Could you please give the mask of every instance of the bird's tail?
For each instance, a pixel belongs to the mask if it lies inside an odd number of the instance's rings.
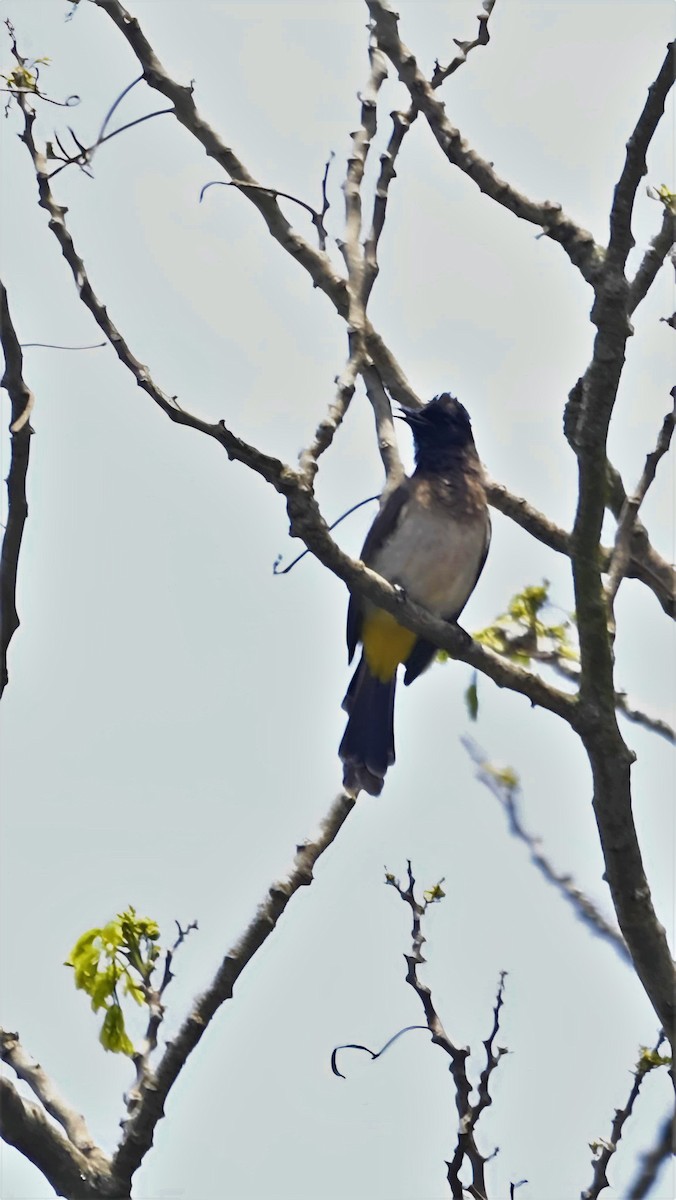
[[[383,682],[372,675],[363,655],[349,685],[342,707],[349,713],[349,719],[338,752],[344,764],[343,782],[347,789],[354,792],[363,790],[372,795],[380,795],[388,767],[395,762],[393,718],[396,683],[396,669],[389,681]]]

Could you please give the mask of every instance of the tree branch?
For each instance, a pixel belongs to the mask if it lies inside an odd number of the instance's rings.
[[[420,70],[413,54],[399,39],[397,16],[383,0],[366,0],[373,24],[373,29],[379,45],[395,67],[402,82],[407,86],[414,104],[425,116],[432,132],[447,159],[471,179],[483,193],[522,219],[542,229],[545,235],[560,245],[586,281],[592,284],[597,279],[603,259],[603,251],[597,246],[591,233],[581,228],[566,215],[558,204],[533,202],[498,176],[491,165],[474,151],[446,116],[443,104],[436,98],[433,88]]]
[[[676,619],[676,575],[673,567],[660,557],[650,543],[646,530],[639,522],[635,522],[631,538],[631,554],[626,573],[628,578],[635,578],[651,590],[663,609],[672,619]],[[489,479],[485,484],[489,504],[512,520],[532,536],[556,552],[570,557],[572,550],[571,535],[530,504],[527,500],[508,491],[504,486]],[[600,547],[600,561],[602,573],[608,570],[612,552],[610,548]],[[626,497],[623,488],[620,508]],[[618,508],[614,515],[620,516]]]
[[[315,864],[324,851],[332,844],[355,804],[354,797],[342,792],[337,797],[323,821],[315,838],[299,845],[290,871],[285,878],[271,885],[266,896],[248,927],[224,958],[210,986],[197,1000],[177,1034],[166,1047],[155,1072],[143,1086],[140,1100],[131,1117],[125,1124],[122,1138],[113,1158],[113,1170],[119,1178],[130,1181],[152,1144],[155,1127],[164,1114],[164,1104],[189,1055],[196,1047],[211,1020],[222,1004],[232,997],[234,986],[241,973],[259,948],[275,928],[291,897],[302,887],[311,884]]]
[[[19,1079],[27,1083],[45,1109],[62,1127],[73,1146],[87,1156],[92,1155],[96,1156],[102,1153],[96,1145],[87,1127],[84,1116],[76,1112],[59,1094],[53,1082],[39,1064],[33,1062],[20,1043],[18,1035],[0,1028],[0,1058],[12,1068]]]
[[[644,298],[652,285],[665,259],[669,253],[676,239],[676,219],[667,205],[665,207],[661,229],[652,240],[629,287],[628,310],[631,315]]]
[[[519,807],[520,790],[515,776],[510,772],[508,776],[492,767],[486,755],[470,737],[463,736],[460,740],[476,767],[476,777],[495,796],[506,815],[509,832],[527,846],[532,863],[548,883],[552,885],[572,908],[576,916],[594,936],[598,936],[612,946],[625,963],[631,964],[631,957],[623,938],[618,929],[607,921],[591,899],[578,888],[569,874],[560,874],[543,851],[541,840],[529,832],[523,824]]]
[[[26,487],[32,431],[29,419],[34,403],[34,397],[24,380],[22,351],[10,315],[5,285],[0,280],[0,339],[5,361],[5,367],[0,386],[8,391],[11,407],[10,432],[11,436],[10,467],[7,478],[8,514],[0,552],[0,697],[8,682],[7,655],[9,644],[20,623],[16,605],[16,591],[19,559],[24,529],[28,513]]]
[[[614,621],[613,612],[614,601],[621,582],[627,571],[630,555],[631,536],[639,509],[655,477],[658,463],[668,451],[676,420],[676,386],[670,391],[674,402],[672,411],[665,416],[654,451],[648,454],[640,480],[632,497],[626,499],[618,522],[614,547],[609,566],[606,595],[610,617]]]
[[[143,70],[143,76],[147,84],[164,95],[172,102],[176,118],[235,182],[249,187],[240,188],[261,215],[271,235],[309,274],[315,287],[324,292],[344,320],[348,320],[349,304],[347,281],[337,273],[326,253],[314,249],[286,220],[273,195],[259,185],[233,150],[224,143],[198,112],[192,97],[192,88],[179,86],[169,75],[145,37],[137,20],[116,0],[92,0],[96,5],[108,15],[124,36]],[[367,352],[377,366],[387,388],[399,403],[417,406],[420,402],[394,356],[367,319],[364,326],[364,338]]]
[[[620,1143],[625,1124],[631,1115],[644,1078],[655,1066],[645,1054],[640,1060],[634,1072],[634,1081],[624,1108],[615,1110],[609,1139],[605,1139],[594,1144],[598,1147],[593,1164],[593,1177],[591,1185],[581,1194],[581,1200],[597,1200],[603,1190],[611,1186],[607,1177],[607,1168]],[[663,1032],[657,1040],[653,1053],[657,1054],[664,1039]]]
[[[455,1099],[458,1116],[458,1140],[452,1160],[447,1163],[448,1171],[447,1177],[454,1200],[462,1200],[466,1192],[476,1200],[486,1200],[485,1165],[491,1156],[485,1156],[479,1151],[475,1138],[476,1127],[483,1111],[492,1104],[489,1088],[490,1077],[507,1051],[503,1048],[494,1049],[494,1044],[499,1028],[499,1016],[503,1001],[505,971],[501,972],[491,1033],[483,1043],[486,1051],[486,1063],[481,1072],[475,1102],[471,1100],[472,1086],[468,1077],[466,1065],[470,1052],[469,1047],[461,1048],[455,1045],[446,1032],[433,1002],[431,989],[418,978],[418,967],[426,962],[421,950],[426,940],[422,933],[421,923],[429,905],[435,901],[434,890],[426,895],[425,903],[420,905],[415,896],[415,884],[410,860],[407,864],[408,885],[405,889],[391,873],[386,873],[386,883],[394,888],[409,907],[412,915],[412,953],[405,955],[407,970],[406,981],[416,993],[422,1005],[427,1026],[432,1036],[433,1043],[440,1046],[450,1058],[449,1069],[455,1085]],[[472,1171],[472,1184],[467,1186],[460,1181],[460,1172],[466,1159]]]
[[[15,1148],[39,1170],[58,1195],[73,1200],[102,1200],[106,1197],[116,1200],[130,1200],[111,1175],[109,1161],[100,1150],[94,1159],[78,1150],[49,1120],[40,1106],[22,1098],[13,1084],[4,1077],[0,1077],[0,1135],[5,1142]]]
[[[676,571],[674,566],[661,557],[651,544],[647,530],[640,520],[636,519],[633,525],[631,539],[632,558],[627,573],[627,578],[636,578],[652,590],[666,614],[676,621]],[[620,474],[610,462],[606,460],[606,488],[605,503],[618,522],[627,501],[627,494]],[[605,571],[610,560],[610,552],[608,552],[608,561],[601,569]]]
[[[616,186],[610,216],[610,238],[607,251],[607,263],[614,271],[623,270],[629,253],[635,243],[631,227],[634,200],[640,180],[647,173],[646,156],[651,140],[664,113],[666,98],[674,82],[674,52],[676,41],[668,45],[664,61],[654,82],[650,87],[645,105],[636,125],[626,145],[626,159],[620,178]]]
[[[395,163],[406,135],[417,118],[420,109],[413,102],[407,111],[395,111],[391,113],[393,126],[387,148],[380,158],[381,169],[375,190],[371,226],[364,244],[364,301],[366,305],[379,272],[377,253],[379,242],[385,222],[391,181],[396,177]],[[465,63],[470,52],[479,46],[486,46],[490,39],[488,24],[496,0],[483,0],[482,12],[478,14],[479,30],[476,38],[469,41],[453,40],[460,51],[444,69],[437,63],[430,84],[434,91],[452,74]]]
[[[173,421],[207,435],[221,444],[230,457],[253,469],[286,498],[292,536],[299,536],[321,562],[341,578],[349,587],[377,601],[380,606],[395,614],[407,627],[490,676],[500,687],[505,686],[527,696],[531,700],[572,722],[576,710],[575,701],[571,696],[552,687],[537,676],[505,662],[500,657],[472,642],[461,630],[432,616],[406,599],[401,592],[363,565],[350,559],[331,539],[304,475],[235,436],[223,422],[209,423],[181,408],[176,398],[165,393],[156,385],[146,366],[135,357],[103,305],[94,292],[65,222],[64,209],[55,202],[41,164],[43,157],[37,149],[32,134],[34,114],[27,109],[23,137],[34,163],[38,180],[40,203],[50,214],[50,226],[71,269],[80,297],[137,383]]]
[[[599,558],[601,528],[607,499],[607,434],[625,358],[626,341],[632,332],[628,317],[628,285],[623,271],[628,245],[632,190],[639,179],[637,160],[630,138],[627,165],[615,193],[611,240],[613,247],[595,283],[595,300],[590,317],[597,330],[592,360],[580,382],[573,391],[567,415],[567,431],[577,455],[579,484],[577,508],[572,538],[572,563],[580,647],[580,721],[578,729],[591,764],[594,787],[593,804],[609,885],[617,917],[637,973],[667,1035],[673,1040],[676,1020],[676,976],[664,930],[653,907],[632,813],[630,770],[635,757],[624,743],[616,721],[612,647]],[[646,144],[657,119],[644,123],[645,109],[634,136],[635,148]]]

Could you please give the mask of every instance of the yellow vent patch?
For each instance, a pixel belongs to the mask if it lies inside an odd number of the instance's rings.
[[[388,682],[394,675],[399,664],[406,661],[417,639],[416,634],[400,625],[391,614],[383,610],[375,609],[364,618],[362,638],[366,660],[370,671],[380,682]]]

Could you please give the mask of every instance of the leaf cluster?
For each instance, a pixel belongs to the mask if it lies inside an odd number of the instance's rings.
[[[65,964],[73,968],[75,986],[90,996],[92,1011],[104,1010],[104,1017],[99,1039],[105,1050],[133,1056],[134,1047],[127,1033],[120,995],[132,999],[138,1005],[149,1005],[152,975],[162,951],[159,945],[160,930],[156,922],[146,917],[138,917],[132,905],[103,926],[90,929],[78,938]]]
[[[543,610],[552,605],[549,598],[549,581],[543,580],[542,585],[529,585],[511,597],[506,611],[498,616],[493,623],[473,635],[476,640],[499,654],[525,667],[530,666],[532,660],[565,660],[569,662],[577,662],[579,658],[577,647],[573,644],[569,632],[574,622],[570,617],[554,623],[548,623],[542,618]]]

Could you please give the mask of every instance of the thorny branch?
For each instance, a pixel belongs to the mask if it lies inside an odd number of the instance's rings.
[[[450,1059],[449,1068],[455,1087],[455,1100],[458,1117],[458,1140],[452,1160],[447,1163],[448,1171],[447,1177],[454,1200],[461,1200],[466,1192],[476,1200],[486,1200],[485,1165],[495,1153],[485,1156],[479,1151],[475,1138],[476,1127],[483,1111],[492,1104],[489,1088],[490,1079],[507,1049],[494,1046],[499,1029],[499,1016],[503,1003],[505,972],[501,972],[496,1001],[493,1012],[494,1019],[491,1031],[484,1043],[486,1058],[476,1089],[476,1099],[471,1100],[473,1088],[467,1073],[467,1060],[470,1054],[470,1048],[456,1046],[448,1036],[434,1005],[430,988],[419,980],[418,967],[426,962],[421,950],[426,940],[422,932],[422,920],[430,904],[441,898],[439,885],[426,894],[423,905],[415,898],[415,883],[410,860],[407,865],[407,887],[403,886],[390,872],[386,873],[386,883],[394,888],[409,907],[412,915],[412,953],[405,955],[408,970],[406,980],[416,993],[422,1005],[426,1022],[434,1044],[440,1045]],[[472,1172],[472,1182],[468,1187],[460,1180],[460,1172],[466,1161]]]
[[[650,1053],[644,1053],[640,1059],[634,1072],[634,1078],[627,1102],[622,1110],[616,1108],[609,1138],[596,1141],[593,1146],[595,1156],[592,1164],[593,1176],[591,1185],[582,1192],[581,1200],[597,1200],[603,1190],[611,1186],[607,1176],[607,1168],[620,1143],[625,1124],[631,1115],[645,1076],[655,1067],[655,1061],[651,1059]],[[652,1052],[652,1056],[657,1056],[664,1039],[664,1033],[661,1033]]]
[[[20,623],[16,605],[17,574],[23,534],[28,512],[26,489],[32,431],[29,419],[34,403],[34,397],[24,380],[22,351],[10,315],[7,294],[4,284],[0,280],[0,340],[4,357],[5,367],[0,386],[8,391],[11,408],[10,433],[10,467],[6,482],[8,502],[7,519],[0,552],[0,697],[8,682],[7,653],[10,642]]]

